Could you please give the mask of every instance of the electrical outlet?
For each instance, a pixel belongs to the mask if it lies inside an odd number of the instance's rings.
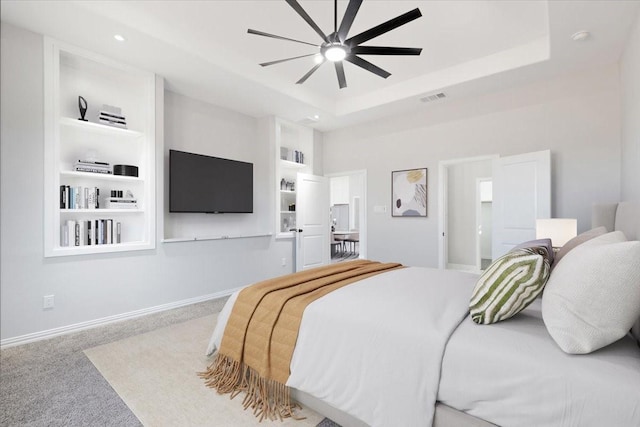
[[[284,266],[288,265],[287,264],[287,262],[286,258],[283,257],[281,261],[281,265]]]
[[[48,296],[43,296],[43,309],[50,309],[54,308],[54,295],[46,295]]]

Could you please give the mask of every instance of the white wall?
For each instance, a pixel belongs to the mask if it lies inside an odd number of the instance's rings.
[[[622,143],[621,200],[634,200],[640,202],[640,69],[640,12],[639,12],[622,55],[620,66],[622,109]]]
[[[272,232],[273,197],[269,197],[272,184],[268,162],[270,149],[267,135],[261,135],[257,120],[241,114],[178,94],[166,90],[164,106],[165,115],[164,124],[164,204],[158,206],[164,213],[164,238],[200,237],[228,235],[246,235]],[[169,213],[169,182],[168,178],[169,156],[169,149],[172,149],[253,163],[254,185],[254,214],[222,214],[218,215],[199,213]],[[163,184],[162,176],[159,176],[159,185]]]
[[[552,153],[552,216],[578,218],[579,230],[589,229],[592,202],[617,202],[620,192],[620,101],[618,67],[612,66],[466,100],[449,99],[438,105],[424,105],[420,111],[399,117],[326,133],[324,137],[324,172],[332,173],[344,170],[368,169],[368,258],[384,261],[399,261],[406,264],[436,267],[438,263],[437,167],[440,160],[497,154],[508,155],[550,149]],[[428,167],[428,218],[392,218],[390,214],[390,171]],[[387,206],[387,213],[374,213],[373,206]]]
[[[0,270],[0,336],[2,340],[216,293],[280,274],[291,272],[291,242],[277,241],[269,237],[165,244],[158,242],[156,250],[54,258],[43,258],[43,37],[2,22],[1,29],[0,91],[1,95],[0,231],[1,235]],[[168,94],[166,117],[168,146],[173,143],[188,144],[199,135],[194,132],[186,133],[177,120],[187,116],[197,116],[211,135],[194,143],[211,143],[211,152],[229,153],[236,148],[244,157],[256,149],[256,119]],[[270,168],[271,157],[254,155],[255,166],[261,176]],[[55,294],[55,309],[46,311],[42,309],[42,296]],[[162,184],[163,161],[157,163],[158,185]],[[258,202],[255,218],[262,218],[264,203]],[[282,257],[289,259],[287,267],[279,266]],[[224,140],[213,138],[218,133],[227,136]],[[157,210],[160,216],[163,208],[160,204]],[[163,236],[159,230],[158,241]],[[231,143],[238,147],[226,147]]]

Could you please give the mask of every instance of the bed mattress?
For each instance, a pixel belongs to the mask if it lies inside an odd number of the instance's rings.
[[[493,325],[476,325],[468,316],[451,336],[444,354],[438,397],[440,402],[477,417],[502,426],[621,426],[640,426],[640,350],[632,339],[628,337],[589,355],[572,355],[562,352],[548,333],[541,316],[541,299],[537,299],[533,304],[513,318]]]

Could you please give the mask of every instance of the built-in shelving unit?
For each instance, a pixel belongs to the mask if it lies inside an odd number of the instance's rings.
[[[72,46],[47,38],[45,42],[45,164],[44,255],[48,257],[150,249],[155,248],[155,78],[153,74],[135,69]],[[81,240],[79,246],[72,242],[65,247],[63,229],[68,220],[79,223],[102,219],[111,220],[114,228],[119,222],[121,230],[120,243],[86,245],[86,239]],[[60,207],[60,186],[100,189],[99,209],[82,208],[70,209]],[[90,160],[106,162],[112,166],[118,164],[138,166],[138,177],[74,171],[74,163],[79,160]],[[130,192],[138,202],[135,209],[104,209],[104,198],[110,195],[111,190]],[[127,129],[98,123],[98,114],[104,105],[118,106],[126,118]],[[81,121],[78,100],[79,95],[87,101],[86,121]]]
[[[275,170],[276,200],[276,238],[291,238],[294,234],[290,230],[296,227],[297,218],[295,209],[297,197],[297,176],[298,172],[313,174],[313,129],[294,124],[278,118],[274,118],[275,124],[274,130],[275,134],[275,160],[276,166]],[[292,190],[288,184],[293,184]]]

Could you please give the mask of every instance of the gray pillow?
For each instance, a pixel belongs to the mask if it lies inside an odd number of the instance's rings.
[[[470,314],[473,321],[479,324],[492,324],[510,318],[528,306],[542,291],[550,273],[549,260],[540,253],[547,250],[543,247],[535,247],[513,250],[499,258],[490,265],[479,278],[474,289],[470,302]]]
[[[553,265],[554,261],[554,253],[552,245],[552,242],[550,238],[543,238],[524,242],[514,247],[511,251],[524,248],[539,248],[538,251],[542,255],[548,260],[550,265]]]
[[[564,256],[570,251],[576,247],[587,241],[604,234],[607,233],[607,229],[603,226],[601,226],[582,233],[570,240],[563,246],[560,249],[555,255],[554,265],[553,267],[555,268]]]

